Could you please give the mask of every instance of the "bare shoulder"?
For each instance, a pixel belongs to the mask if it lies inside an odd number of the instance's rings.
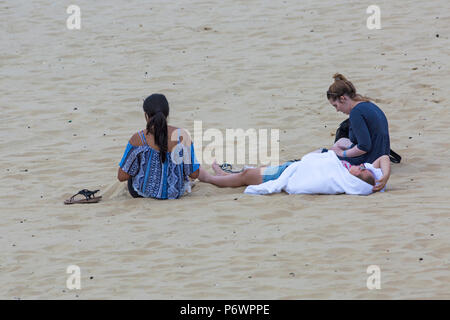
[[[178,141],[178,139],[182,142],[187,145],[190,145],[191,141],[191,138],[189,132],[183,128],[176,127],[172,126],[169,126],[168,128],[170,140],[173,141]]]
[[[138,132],[134,133],[131,137],[129,141],[131,145],[136,146],[142,146],[142,141],[140,137]]]

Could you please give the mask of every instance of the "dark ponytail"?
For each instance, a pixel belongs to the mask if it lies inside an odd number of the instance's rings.
[[[148,115],[149,119],[146,127],[148,132],[154,135],[155,144],[159,147],[160,155],[160,159],[163,164],[166,159],[166,154],[168,150],[168,137],[167,118],[169,114],[169,108],[167,100],[164,95],[160,94],[153,94],[146,98],[143,105],[144,112]]]

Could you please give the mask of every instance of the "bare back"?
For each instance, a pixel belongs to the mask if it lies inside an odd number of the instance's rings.
[[[179,128],[172,126],[168,126],[168,151],[171,152],[175,147],[178,143],[178,132]],[[155,142],[155,140],[154,135],[148,132],[146,128],[143,131],[145,135],[145,137],[147,144],[148,145],[152,148],[159,151],[159,148]],[[130,142],[133,146],[142,146],[143,142],[140,137],[138,133],[136,133],[131,137]],[[184,138],[180,135],[179,139],[180,139],[181,142]]]

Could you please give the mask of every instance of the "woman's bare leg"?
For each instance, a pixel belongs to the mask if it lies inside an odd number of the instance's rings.
[[[204,169],[201,166],[200,173],[198,179],[203,182],[213,184],[219,187],[238,187],[242,186],[251,185],[261,184],[263,180],[262,175],[265,167],[259,168],[248,169],[240,173],[214,176],[210,174]]]

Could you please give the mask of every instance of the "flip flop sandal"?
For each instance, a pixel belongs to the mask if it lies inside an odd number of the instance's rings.
[[[70,198],[64,201],[64,204],[69,205],[67,204],[86,203],[96,203],[100,201],[102,197],[103,196],[95,197],[94,198],[94,194],[101,190],[97,190],[91,191],[86,189],[82,189],[84,190],[81,190]],[[80,199],[76,200],[74,199],[77,195],[81,195],[85,196],[86,199]]]
[[[223,164],[219,166],[222,170],[228,173],[240,173],[248,169],[256,168],[253,166],[249,166],[245,165],[239,170],[232,170],[232,165],[227,163],[223,163]]]
[[[220,165],[220,167],[224,172],[231,173],[239,173],[243,171],[244,169],[239,170],[237,171],[233,171],[232,169],[232,165],[227,163],[224,163]]]

